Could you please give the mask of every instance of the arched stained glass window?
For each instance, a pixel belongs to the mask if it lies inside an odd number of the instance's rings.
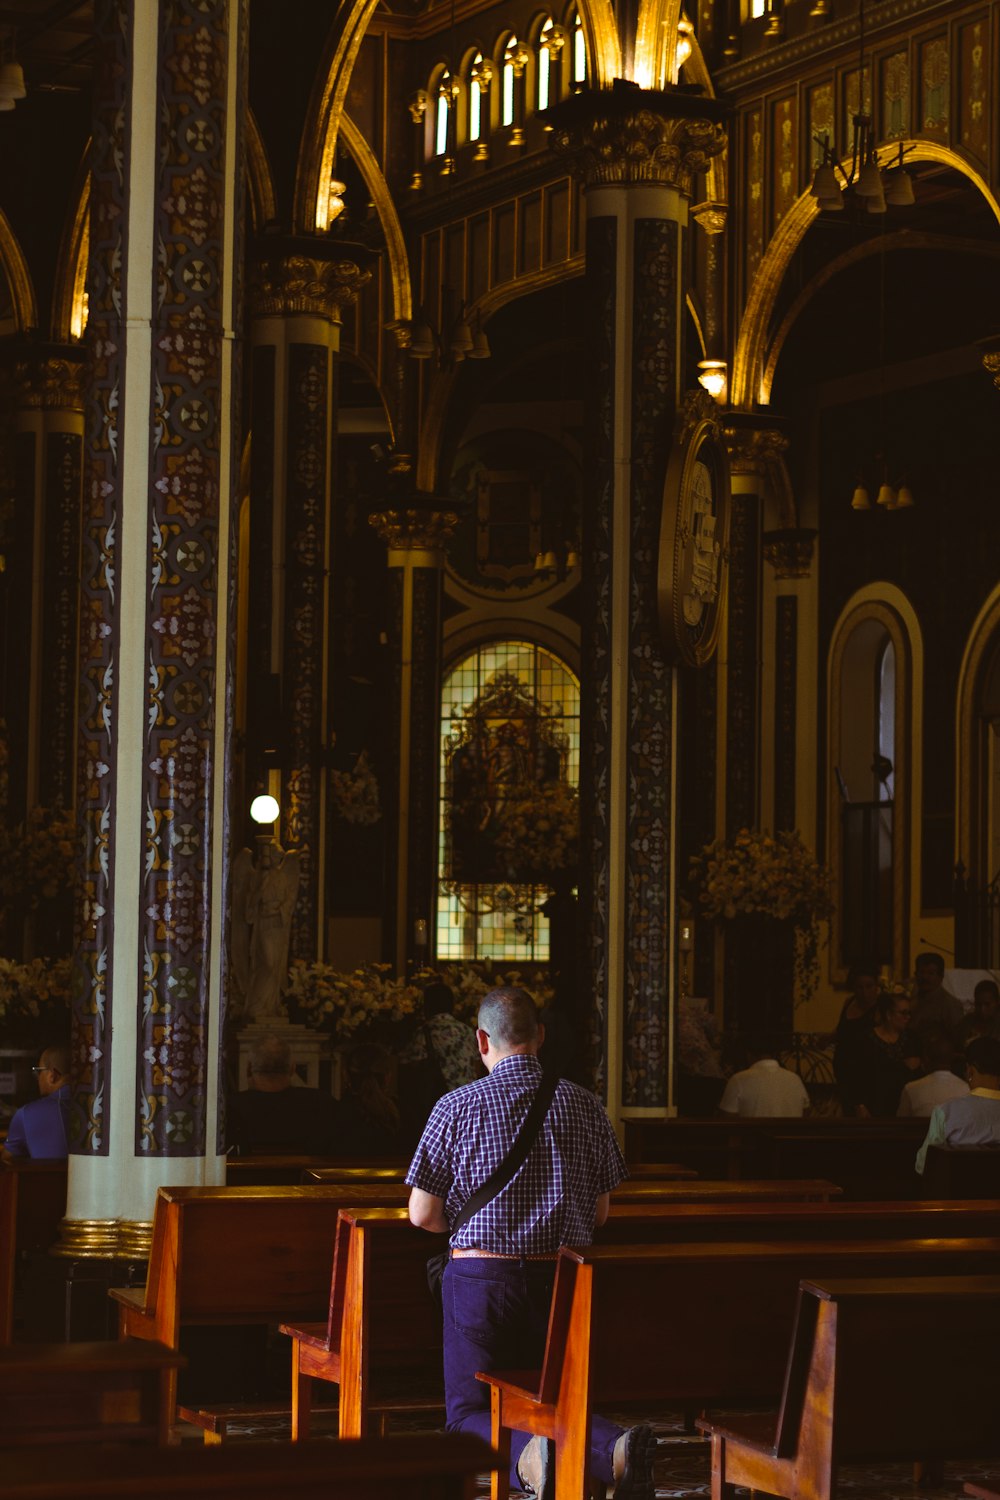
[[[586,44],[582,18],[578,12],[573,16],[573,32],[572,36],[573,54],[573,86],[577,91],[586,83],[587,71]]]
[[[506,45],[504,51],[502,69],[501,102],[501,126],[508,126],[514,124],[515,76],[515,56],[518,50],[518,39],[512,36]]]
[[[441,747],[441,809],[436,958],[440,961],[548,961],[549,955],[548,920],[540,909],[555,885],[575,880],[578,859],[579,683],[568,667],[548,650],[531,642],[508,640],[482,646],[456,663],[445,676],[442,688]]]
[[[435,155],[442,156],[446,154],[448,147],[449,112],[452,101],[451,76],[447,71],[441,77],[437,93],[435,127]]]
[[[471,65],[469,87],[469,129],[468,136],[470,141],[478,141],[482,133],[482,113],[483,91],[480,79],[480,71],[483,65],[483,57],[481,52],[477,52]]]
[[[542,111],[548,108],[550,101],[552,67],[551,44],[554,27],[553,17],[548,17],[542,26],[539,39],[537,89],[537,109]]]

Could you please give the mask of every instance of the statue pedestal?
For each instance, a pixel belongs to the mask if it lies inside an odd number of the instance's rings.
[[[265,1036],[276,1035],[290,1046],[296,1072],[305,1084],[311,1087],[320,1087],[320,1064],[329,1059],[329,1043],[325,1036],[303,1025],[279,1018],[271,1018],[266,1021],[249,1023],[238,1033],[238,1086],[242,1091],[249,1086],[248,1067],[250,1050]]]

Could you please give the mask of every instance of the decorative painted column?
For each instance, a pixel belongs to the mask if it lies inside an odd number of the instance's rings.
[[[73,1035],[76,1074],[67,1213],[60,1250],[70,1257],[141,1257],[147,1248],[156,1189],[162,1184],[221,1183],[224,1173],[220,1043],[225,989],[224,933],[228,896],[227,803],[233,643],[232,501],[238,470],[239,323],[246,56],[245,0],[100,0],[96,8],[88,344],[91,356],[83,517],[78,812],[85,839]]]
[[[439,743],[442,581],[445,545],[459,519],[454,512],[435,508],[433,497],[414,495],[414,506],[389,509],[372,515],[369,521],[388,548],[389,582],[389,645],[392,656],[393,710],[393,743],[398,757],[393,784],[385,789],[384,816],[390,839],[395,829],[395,847],[387,850],[386,908],[383,949],[398,975],[406,974],[408,961],[428,959],[436,921],[439,791]],[[418,923],[425,923],[424,942],[418,942]]]
[[[774,663],[772,741],[773,818],[769,821],[774,832],[794,830],[799,827],[797,801],[798,758],[797,731],[800,710],[798,680],[803,664],[800,660],[800,595],[810,575],[816,531],[812,529],[792,528],[765,533],[763,537],[764,556],[773,569],[775,582],[773,659]]]
[[[599,1083],[605,1084],[610,1118],[666,1114],[672,1107],[671,1011],[674,994],[675,813],[677,672],[666,652],[657,612],[658,553],[665,473],[680,390],[684,244],[692,179],[725,144],[716,104],[677,93],[651,93],[618,82],[612,90],[576,96],[551,112],[554,148],[569,157],[585,184],[590,387],[594,398],[586,423],[591,437],[584,516],[584,588],[581,806],[583,810],[581,904],[588,920],[588,949],[582,969],[594,999]]]
[[[306,239],[260,245],[251,295],[253,322],[249,622],[247,702],[248,780],[262,782],[267,749],[280,766],[281,841],[301,856],[301,881],[292,920],[290,957],[313,962],[324,950],[323,881],[325,849],[326,778],[323,769],[328,733],[327,666],[330,513],[336,424],[337,363],[343,310],[371,275],[326,241]]]
[[[18,799],[26,811],[36,806],[72,808],[75,797],[75,754],[78,659],[78,607],[84,415],[82,350],[62,350],[46,346],[39,355],[18,365],[15,374],[20,391],[16,420],[17,442],[18,509],[24,519],[18,529],[24,550],[10,561],[17,576],[10,581],[20,603],[16,612],[22,624],[17,636],[28,648],[18,652],[26,734],[16,759],[24,771],[17,783]]]
[[[767,464],[787,448],[787,439],[772,427],[763,427],[759,418],[734,411],[726,417],[726,435],[730,456],[732,500],[731,505],[728,613],[721,660],[722,694],[720,705],[725,725],[725,828],[727,838],[758,824],[760,805],[760,742],[762,551],[761,534]]]

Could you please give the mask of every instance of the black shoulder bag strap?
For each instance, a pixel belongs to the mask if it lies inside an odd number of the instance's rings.
[[[466,1202],[450,1229],[452,1234],[463,1226],[494,1198],[510,1181],[525,1161],[537,1138],[559,1082],[558,1074],[553,1073],[542,1078],[518,1134],[506,1155],[487,1179]],[[435,1299],[440,1303],[443,1272],[449,1257],[449,1251],[443,1251],[428,1259],[427,1270],[428,1285]]]

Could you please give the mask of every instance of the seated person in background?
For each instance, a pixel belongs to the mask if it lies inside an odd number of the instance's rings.
[[[779,1064],[775,1056],[775,1049],[765,1036],[750,1036],[747,1045],[747,1054],[751,1064],[747,1069],[733,1074],[726,1085],[719,1107],[723,1114],[744,1117],[801,1117],[809,1108],[809,1097],[801,1078],[795,1073]]]
[[[963,1051],[971,1041],[977,1037],[984,1036],[1000,1040],[1000,987],[992,980],[987,979],[977,982],[974,991],[974,1005],[973,1012],[963,1020],[959,1034],[959,1043]]]
[[[428,1056],[428,1042],[432,1048],[445,1085],[444,1092],[455,1089],[482,1076],[475,1027],[454,1017],[454,995],[449,986],[440,980],[426,986],[423,998],[424,1023],[400,1055],[401,1064],[422,1063]]]
[[[230,1100],[228,1126],[229,1143],[243,1154],[276,1151],[312,1155],[331,1155],[336,1148],[336,1106],[331,1096],[319,1090],[302,1085],[295,1074],[290,1045],[274,1033],[262,1037],[254,1046],[248,1059],[249,1088],[238,1093]]]
[[[37,1081],[40,1097],[17,1110],[11,1119],[6,1142],[2,1155],[2,1160],[34,1159],[62,1160],[68,1157],[68,1120],[71,1094],[70,1055],[66,1047],[51,1047],[43,1050],[38,1065],[33,1068]]]
[[[855,1115],[858,1103],[857,1074],[857,1061],[859,1050],[863,1050],[865,1036],[875,1023],[875,1007],[881,992],[877,965],[872,963],[859,962],[852,965],[847,978],[852,992],[843,1005],[835,1034],[833,1069],[845,1115]]]
[[[962,1146],[1000,1146],[1000,1039],[980,1037],[970,1043],[966,1055],[970,1093],[965,1097],[950,1100],[936,1107],[931,1116],[927,1135],[916,1157],[916,1172],[923,1174],[925,1167],[927,1150],[931,1145]]]
[[[921,1038],[926,1030],[932,1026],[947,1029],[956,1041],[964,1019],[964,1009],[961,1002],[943,987],[944,959],[938,952],[928,952],[917,955],[914,966],[914,991],[910,1026]]]
[[[392,1059],[386,1048],[376,1043],[364,1043],[354,1047],[347,1056],[345,1066],[346,1092],[342,1095],[338,1125],[338,1152],[341,1156],[364,1158],[404,1155],[399,1108],[390,1089]]]
[[[857,1058],[858,1115],[862,1117],[888,1118],[896,1115],[903,1086],[918,1074],[920,1067],[920,1043],[909,1027],[911,1004],[909,996],[892,993],[880,996],[875,1008],[875,1024],[866,1034]]]
[[[955,1051],[951,1037],[945,1030],[929,1029],[924,1038],[923,1065],[926,1070],[925,1076],[908,1083],[903,1087],[897,1112],[900,1117],[930,1117],[935,1107],[951,1099],[965,1097],[969,1092],[968,1084],[956,1076],[952,1069]]]

